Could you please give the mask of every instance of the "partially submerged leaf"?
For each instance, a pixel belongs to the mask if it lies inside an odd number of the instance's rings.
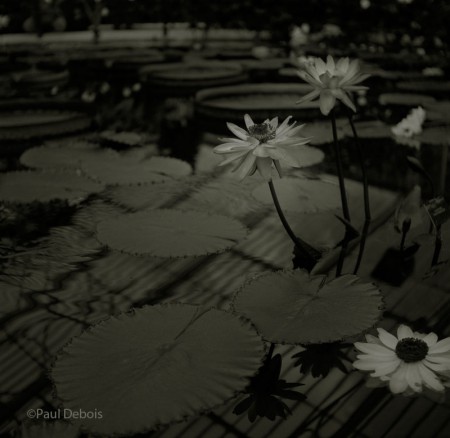
[[[358,277],[353,275],[344,275],[322,285],[325,281],[325,276],[310,276],[304,271],[297,270],[293,271],[273,272],[258,277],[244,286],[236,295],[233,304],[236,312],[244,315],[252,321],[267,341],[274,343],[299,344],[320,343],[339,341],[346,337],[357,335],[373,326],[381,318],[382,297],[377,287],[369,283],[362,283]]]
[[[92,181],[74,172],[49,172],[27,171],[17,171],[0,174],[0,201],[16,203],[29,203],[34,201],[45,202],[58,199],[74,203],[80,202],[91,194],[103,190],[103,186],[99,183]]]
[[[337,185],[314,179],[314,180],[294,178],[284,178],[273,182],[281,205],[284,210],[303,213],[309,213],[337,209],[340,207],[339,187]],[[269,188],[266,184],[262,184],[255,189],[252,193],[255,198],[264,203],[269,204],[273,203]]]
[[[247,229],[238,221],[222,216],[189,211],[181,211],[165,209],[140,212],[124,215],[99,223],[97,230],[97,236],[100,241],[112,248],[132,254],[166,257],[173,257],[196,256],[220,252],[234,245],[246,236]]]
[[[151,430],[158,426],[172,423],[222,404],[248,385],[248,380],[260,368],[264,351],[264,344],[254,328],[246,321],[224,311],[183,304],[171,304],[145,307],[129,314],[123,314],[100,323],[73,340],[59,355],[51,372],[58,395],[65,408],[74,410],[101,411],[103,419],[82,419],[82,424],[90,431],[108,436],[115,434],[125,434],[130,435]]]

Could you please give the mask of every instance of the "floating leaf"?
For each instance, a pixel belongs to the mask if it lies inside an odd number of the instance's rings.
[[[48,202],[56,199],[69,201],[71,203],[80,202],[92,193],[100,192],[103,188],[102,185],[77,174],[68,172],[49,172],[27,171],[17,171],[0,174],[0,200],[7,202],[20,203],[29,203],[35,201],[44,202]]]
[[[95,150],[97,146],[89,143],[79,142],[61,147],[48,145],[32,148],[23,153],[20,158],[21,164],[31,168],[45,169],[66,168],[79,168],[82,160]]]
[[[142,136],[134,132],[121,132],[107,131],[103,131],[99,136],[104,140],[123,145],[128,146],[134,146],[138,145],[142,143]]]
[[[73,340],[59,355],[51,372],[58,395],[66,408],[74,410],[102,411],[103,419],[81,419],[83,425],[90,431],[110,436],[117,433],[129,435],[146,431],[161,425],[172,423],[222,404],[247,386],[250,377],[255,374],[261,365],[264,348],[261,338],[249,323],[227,312],[184,304],[171,304],[145,307],[130,314],[123,314],[103,322]]]
[[[197,212],[162,209],[124,215],[99,223],[97,230],[98,239],[109,247],[132,254],[148,255],[163,257],[179,257],[204,255],[222,251],[234,245],[246,236],[247,230],[241,223],[223,216],[205,214]]]
[[[325,276],[310,276],[304,271],[297,270],[264,274],[245,285],[234,298],[234,310],[249,318],[267,341],[274,343],[299,344],[320,343],[339,341],[346,337],[357,335],[373,326],[381,316],[382,297],[379,291],[373,284],[361,282],[358,276],[344,275],[324,284]]]
[[[399,105],[415,107],[419,106],[423,106],[428,104],[432,104],[436,101],[433,97],[425,95],[406,93],[386,93],[380,95],[378,100],[381,105]]]
[[[146,184],[125,186],[116,186],[111,188],[106,192],[106,196],[113,202],[136,210],[140,210],[146,208],[158,208],[167,207],[167,204],[174,202],[178,199],[182,198],[193,184],[184,181],[182,185],[177,181],[168,181],[163,183]]]
[[[219,214],[223,214],[235,217],[239,217],[244,216],[262,207],[251,194],[247,190],[243,190],[242,183],[228,178],[222,177],[212,181],[196,190],[191,194],[190,199],[193,203],[190,204],[197,210],[202,209]]]
[[[436,145],[438,146],[443,145],[450,145],[450,128],[443,126],[437,127],[426,128],[418,137],[421,142],[425,144]]]
[[[107,150],[91,156],[82,162],[82,169],[90,176],[95,179],[110,185],[135,184],[154,182],[162,182],[170,180],[174,177],[181,177],[189,175],[192,171],[189,164],[177,159],[165,157],[156,157],[144,158],[133,152],[123,153],[121,154],[111,150]]]
[[[288,211],[307,213],[317,212],[336,209],[340,207],[339,189],[337,185],[322,181],[317,179],[312,180],[295,178],[284,178],[273,182],[282,208]],[[255,189],[251,194],[260,201],[267,204],[272,204],[273,201],[267,184],[262,184]]]

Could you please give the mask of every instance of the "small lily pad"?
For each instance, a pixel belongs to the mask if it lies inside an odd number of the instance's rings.
[[[28,171],[17,171],[0,174],[0,200],[13,203],[29,203],[34,201],[43,202],[48,202],[54,200],[65,200],[71,203],[76,203],[81,201],[91,194],[103,190],[103,185],[99,183],[92,181],[74,172],[50,172]]]
[[[284,178],[273,182],[281,205],[284,210],[293,212],[308,213],[338,209],[340,205],[339,186],[317,179]],[[273,202],[269,188],[267,184],[262,184],[255,189],[252,194],[256,199],[266,204],[272,204]]]
[[[71,341],[57,358],[51,373],[59,397],[66,409],[102,412],[102,419],[80,419],[82,425],[89,431],[107,436],[118,434],[131,435],[148,431],[162,425],[169,424],[218,406],[229,400],[239,391],[243,391],[259,368],[264,354],[264,344],[255,329],[246,321],[228,312],[186,304],[170,304],[146,307],[102,322]]]
[[[326,283],[326,276],[310,276],[304,271],[294,271],[271,272],[260,276],[246,284],[235,296],[233,305],[236,312],[245,316],[251,320],[266,340],[273,343],[299,344],[320,343],[339,341],[344,338],[357,335],[373,326],[381,318],[382,297],[377,287],[369,283],[363,283],[356,275],[344,275]]]
[[[128,214],[100,222],[97,228],[97,236],[100,241],[111,248],[135,255],[144,255],[162,257],[174,257],[197,256],[220,252],[234,245],[246,236],[248,230],[238,221],[222,216],[189,211],[182,211],[161,209]]]

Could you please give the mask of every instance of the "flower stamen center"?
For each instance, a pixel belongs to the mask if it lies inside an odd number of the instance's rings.
[[[249,127],[248,130],[249,134],[253,137],[257,139],[261,142],[265,142],[275,138],[276,137],[276,133],[274,129],[272,128],[270,124],[266,123],[261,123],[263,124],[255,124]]]
[[[428,351],[428,346],[423,340],[415,338],[402,338],[397,344],[395,351],[398,358],[407,363],[417,362],[422,360],[426,358]]]

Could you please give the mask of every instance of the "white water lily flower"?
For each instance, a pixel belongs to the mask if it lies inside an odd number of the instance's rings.
[[[426,118],[426,111],[421,107],[412,110],[403,120],[393,127],[392,126],[391,130],[395,136],[410,138],[421,133],[422,131],[422,126]]]
[[[450,338],[446,338],[438,342],[438,336],[434,333],[424,334],[413,331],[405,325],[399,325],[397,332],[397,337],[378,327],[378,337],[366,335],[367,343],[355,342],[355,347],[364,354],[357,355],[357,360],[352,364],[356,368],[363,371],[372,371],[371,376],[387,382],[392,393],[396,394],[403,393],[408,394],[422,391],[423,386],[437,392],[441,392],[445,390],[444,382],[450,370]]]
[[[225,155],[226,159],[219,166],[231,163],[236,163],[234,170],[242,180],[258,170],[262,177],[268,181],[272,180],[272,163],[276,166],[278,172],[280,175],[280,162],[286,165],[294,167],[303,167],[302,160],[302,154],[308,154],[312,148],[304,146],[311,139],[296,136],[304,125],[296,126],[296,122],[289,125],[291,116],[287,117],[279,126],[277,117],[256,125],[247,113],[244,118],[247,131],[232,123],[227,123],[228,128],[238,138],[222,138],[223,144],[215,147],[214,152]]]
[[[350,62],[349,58],[342,58],[335,62],[332,56],[328,55],[326,62],[319,58],[315,58],[314,63],[304,65],[304,70],[298,71],[298,75],[315,88],[296,103],[301,103],[314,100],[319,96],[320,109],[323,115],[328,115],[335,105],[337,99],[356,112],[356,109],[350,97],[350,92],[357,91],[366,90],[368,87],[357,85],[371,76],[367,74],[361,74],[358,60],[354,60]]]

